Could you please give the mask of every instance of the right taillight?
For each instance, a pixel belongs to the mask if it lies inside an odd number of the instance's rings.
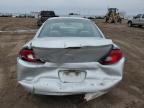
[[[123,56],[122,52],[118,49],[113,49],[106,58],[103,59],[100,63],[104,65],[108,65],[117,63]]]

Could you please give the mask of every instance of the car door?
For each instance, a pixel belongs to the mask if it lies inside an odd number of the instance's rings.
[[[140,22],[141,14],[138,14],[138,15],[134,17],[133,22],[133,24],[139,24]]]

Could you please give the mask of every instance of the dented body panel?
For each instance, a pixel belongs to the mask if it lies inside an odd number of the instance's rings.
[[[48,95],[66,95],[92,93],[107,92],[112,88],[118,84],[122,79],[123,73],[123,68],[124,58],[118,63],[111,66],[104,66],[96,62],[86,63],[66,63],[62,64],[48,63],[42,64],[44,65],[38,64],[30,64],[23,61],[18,58],[18,72],[18,80],[20,84],[24,86],[27,90],[33,93]],[[65,83],[61,81],[58,72],[61,70],[74,70],[72,69],[81,70],[85,70],[86,72],[86,77],[84,81],[80,82],[69,83]],[[72,80],[75,81],[75,79]]]
[[[33,39],[31,47],[33,48],[36,58],[40,58],[40,59],[48,62],[59,63],[69,63],[86,62],[94,62],[98,61],[103,57],[107,55],[112,48],[113,47],[112,42],[110,39],[92,38],[89,37],[85,38],[72,38],[68,37],[70,38],[51,38]]]
[[[103,35],[100,30],[102,38],[90,37],[67,37],[69,38],[61,37],[62,38],[54,37],[42,38],[38,38],[38,33],[40,32],[39,30],[34,39],[27,43],[27,44],[23,46],[33,50],[36,58],[45,62],[39,63],[32,63],[22,60],[19,56],[17,59],[17,79],[19,83],[31,93],[47,95],[65,95],[82,94],[86,94],[84,98],[88,101],[108,92],[114,87],[122,80],[123,74],[123,70],[125,58],[123,57],[121,60],[114,64],[108,65],[104,65],[100,64],[100,60],[109,54],[112,49],[120,49],[109,39],[105,39]]]

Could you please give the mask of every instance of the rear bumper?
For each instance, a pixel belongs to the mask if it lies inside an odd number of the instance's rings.
[[[70,95],[74,94],[93,93],[98,93],[98,94],[102,93],[102,94],[107,92],[112,88],[118,84],[122,79],[123,73],[123,68],[125,59],[123,58],[117,63],[113,65],[102,65],[96,62],[82,63],[73,63],[57,64],[53,63],[37,64],[28,63],[18,58],[17,61],[17,79],[20,84],[29,91],[33,93],[47,95]],[[59,70],[70,70],[72,69],[79,69],[85,70],[87,74],[85,80],[81,82],[77,83],[65,83],[60,80],[58,73]]]

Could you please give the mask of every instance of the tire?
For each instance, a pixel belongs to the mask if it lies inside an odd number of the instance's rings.
[[[120,18],[119,17],[118,21],[121,25],[122,22],[122,19]]]
[[[114,23],[114,20],[110,17],[108,22],[110,23]]]
[[[142,27],[142,25],[139,25],[139,27]]]
[[[133,25],[131,21],[129,21],[128,24],[129,27],[132,27]]]
[[[106,16],[105,18],[105,23],[108,23],[108,19],[109,20]]]
[[[37,26],[40,27],[42,24],[42,22],[38,20],[37,22]]]

